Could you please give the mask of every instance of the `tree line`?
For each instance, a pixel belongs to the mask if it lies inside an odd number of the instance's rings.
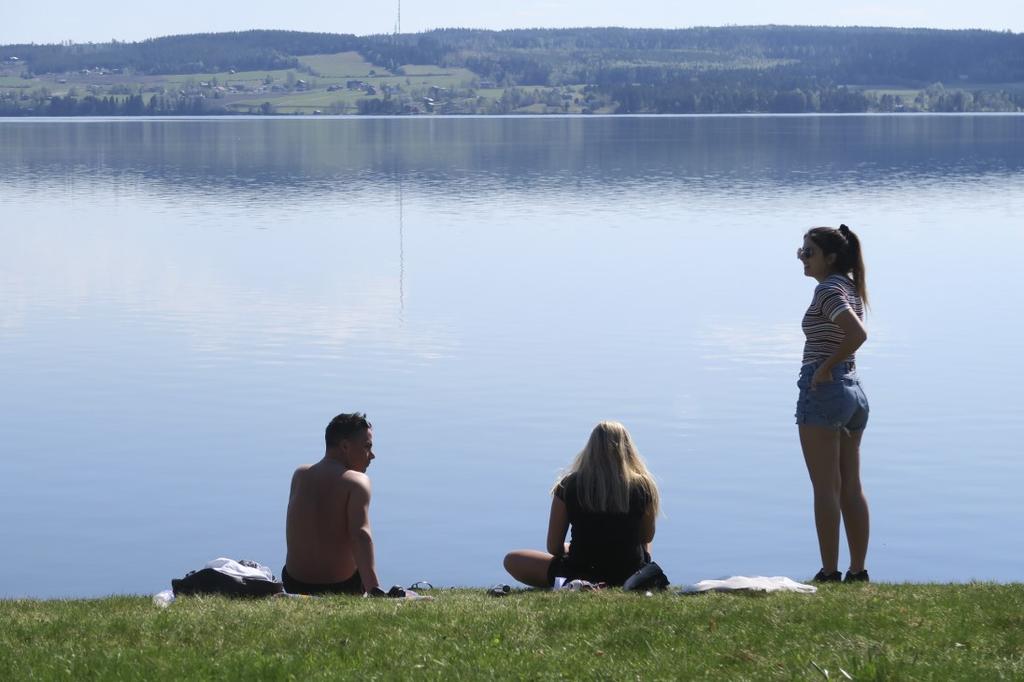
[[[41,98],[33,98],[29,103],[20,103],[0,97],[0,116],[140,116],[155,115],[182,116],[215,115],[230,113],[222,106],[199,97],[153,95],[149,96],[135,95],[125,97],[88,95],[80,98],[73,96],[56,96]],[[250,113],[273,113],[268,108]]]

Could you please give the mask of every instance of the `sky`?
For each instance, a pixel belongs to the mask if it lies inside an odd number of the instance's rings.
[[[767,24],[952,28],[977,28],[1024,32],[1024,0],[975,0],[969,3],[946,3],[933,0],[866,0],[862,2],[818,0],[718,0],[714,2],[675,0],[638,0],[609,2],[600,0],[512,0],[498,3],[478,0],[402,0],[401,29],[404,34],[445,27],[491,28],[615,26],[658,28]],[[146,3],[121,0],[51,0],[47,2],[0,1],[0,43],[104,42],[114,39],[131,41],[168,35],[267,28],[365,35],[392,32],[396,24],[398,0],[294,0],[284,3],[262,3],[249,0],[182,0]]]

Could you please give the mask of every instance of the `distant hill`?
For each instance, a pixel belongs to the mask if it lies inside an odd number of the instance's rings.
[[[362,45],[361,39],[351,35],[261,30],[239,32],[184,35],[156,38],[138,42],[120,42],[59,45],[0,45],[0,57],[17,56],[33,73],[55,73],[94,69],[129,69],[142,74],[183,74],[235,70],[277,69],[297,66],[295,56],[356,50]]]
[[[388,80],[386,91],[363,97],[358,113],[489,113],[540,112],[665,113],[775,111],[1014,111],[1024,109],[1024,34],[975,30],[755,26],[667,30],[657,29],[593,28],[506,30],[444,29],[415,34],[369,36],[265,30],[163,37],[143,41],[56,45],[0,45],[0,113],[50,113],[49,100],[58,95],[63,112],[74,114],[85,97],[112,97],[112,113],[155,113],[145,93],[175,100],[162,113],[186,113],[178,100],[207,93],[153,89],[162,77],[225,74],[295,70],[306,98],[286,100],[284,95],[294,95],[294,85],[269,93],[260,111],[321,111],[330,104],[356,109],[356,100],[311,97],[308,78],[319,76],[313,57],[352,53],[374,67],[374,76],[402,78],[412,66],[431,66],[437,72],[465,74],[443,85]],[[67,74],[98,73],[123,75],[117,92],[93,82],[89,94],[75,92],[73,105],[56,92]],[[235,108],[229,93],[220,107],[190,100],[187,113],[225,113],[254,110],[245,98],[234,98],[245,106]],[[27,98],[31,79],[47,91]],[[127,112],[121,95],[140,96]]]

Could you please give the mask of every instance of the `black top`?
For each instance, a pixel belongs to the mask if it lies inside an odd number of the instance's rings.
[[[576,474],[570,474],[563,479],[556,488],[554,494],[566,504],[571,531],[569,555],[564,560],[557,575],[568,578],[580,577],[589,580],[620,584],[647,561],[641,535],[644,515],[651,501],[649,495],[639,486],[632,486],[630,493],[629,511],[625,513],[613,513],[595,512],[584,509],[580,504],[576,482]]]

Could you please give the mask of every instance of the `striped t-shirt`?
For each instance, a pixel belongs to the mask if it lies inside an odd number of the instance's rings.
[[[817,285],[814,291],[813,299],[802,320],[802,328],[806,339],[803,354],[803,364],[824,361],[833,354],[844,337],[844,333],[834,321],[839,314],[846,310],[851,310],[862,322],[864,317],[863,304],[852,281],[845,276],[838,274],[833,274]],[[855,356],[851,354],[845,361],[853,362]]]

